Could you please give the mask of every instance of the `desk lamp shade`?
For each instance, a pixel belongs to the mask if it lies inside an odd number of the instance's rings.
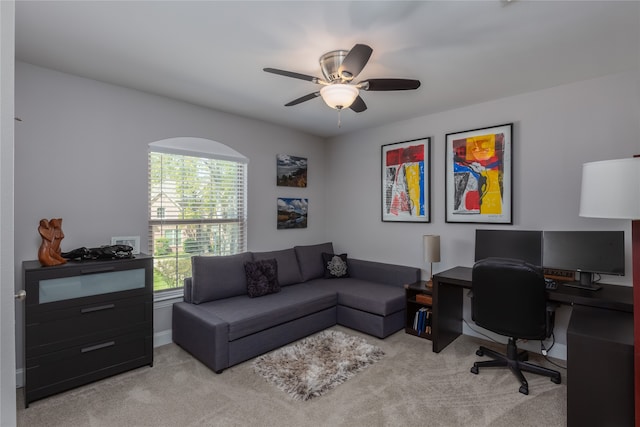
[[[429,279],[430,284],[432,281],[433,272],[432,263],[435,262],[440,262],[440,235],[423,235],[423,243],[424,261],[430,264]]]
[[[640,158],[627,158],[621,159],[592,162],[583,164],[580,209],[579,215],[583,217],[589,217],[619,219],[640,219]]]

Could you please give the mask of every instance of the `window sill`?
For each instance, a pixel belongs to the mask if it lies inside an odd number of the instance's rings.
[[[157,303],[172,300],[178,299],[183,300],[184,292],[183,288],[178,288],[176,289],[158,292],[154,292],[154,304]]]

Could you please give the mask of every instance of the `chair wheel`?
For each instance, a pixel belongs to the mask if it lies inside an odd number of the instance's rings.
[[[558,378],[551,377],[551,381],[556,384],[560,384],[561,382],[561,377],[556,377]]]
[[[470,372],[474,374],[478,374],[479,371],[477,366],[473,366],[470,370]]]
[[[484,352],[480,349],[479,348],[476,352],[476,355],[482,357],[484,354]]]
[[[519,392],[525,395],[528,395],[528,387],[527,387],[523,385],[519,388]]]

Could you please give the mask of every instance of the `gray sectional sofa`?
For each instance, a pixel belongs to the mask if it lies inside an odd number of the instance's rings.
[[[347,258],[347,277],[329,278],[322,254],[333,254],[332,242],[269,252],[249,252],[225,257],[208,257],[196,256],[192,258],[192,277],[185,280],[184,302],[174,304],[172,321],[173,341],[218,374],[227,368],[294,341],[337,324],[383,338],[403,328],[405,321],[405,298],[403,285],[420,280],[420,269],[409,267]],[[245,263],[255,264],[259,259],[277,264],[277,280],[280,290],[258,297],[248,297]]]

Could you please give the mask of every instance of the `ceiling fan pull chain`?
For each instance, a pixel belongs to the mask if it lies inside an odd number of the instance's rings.
[[[338,128],[341,128],[341,113],[342,109],[338,109]]]

